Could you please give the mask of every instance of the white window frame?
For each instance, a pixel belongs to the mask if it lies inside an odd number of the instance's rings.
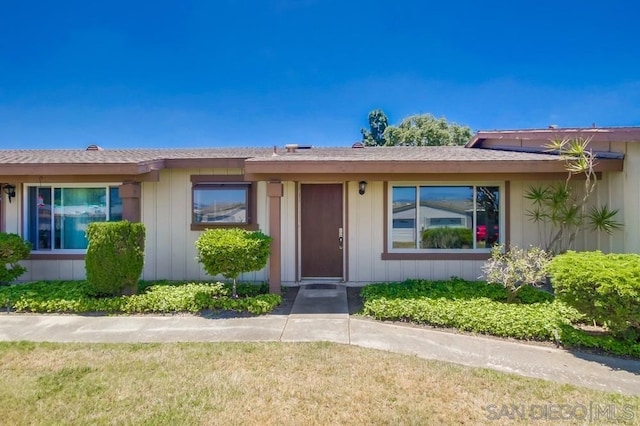
[[[487,181],[474,182],[462,181],[451,182],[435,181],[396,181],[392,182],[388,182],[387,193],[387,253],[410,254],[422,253],[449,254],[472,253],[491,253],[491,247],[484,248],[440,249],[431,249],[419,248],[419,239],[420,232],[417,220],[415,225],[416,229],[417,248],[393,248],[393,191],[394,187],[409,187],[414,186],[419,189],[420,186],[449,187],[468,187],[470,186],[474,188],[474,217],[476,217],[476,197],[477,187],[486,186],[495,187],[499,187],[499,237],[498,244],[504,244],[506,207],[505,204],[505,182]],[[418,194],[417,204],[419,204],[419,191]],[[473,229],[474,235],[477,230]]]
[[[30,187],[36,187],[63,188],[100,188],[104,187],[107,195],[106,200],[106,207],[107,215],[110,215],[111,205],[111,200],[108,195],[111,187],[118,187],[123,183],[119,182],[114,182],[106,183],[102,182],[96,183],[40,183],[30,182],[23,184],[22,190],[23,196],[23,207],[22,220],[23,238],[28,241],[30,240],[29,229],[30,229],[29,218],[29,201],[28,192]],[[86,254],[86,249],[57,249],[52,247],[50,250],[32,250],[31,254]],[[55,217],[53,213],[51,216],[51,222],[52,230],[55,225],[54,223]]]

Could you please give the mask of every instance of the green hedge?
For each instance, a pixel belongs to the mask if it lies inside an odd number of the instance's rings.
[[[145,229],[143,224],[121,221],[119,222],[93,222],[88,225],[87,230],[88,245],[85,260],[85,265],[87,280],[95,293],[99,295],[116,295],[125,293],[135,293],[138,281],[143,269],[144,259],[144,249]]]
[[[58,313],[84,313],[91,312],[114,313],[157,313],[188,312],[195,313],[205,310],[228,310],[258,314],[263,314],[271,311],[282,302],[281,295],[259,293],[268,291],[268,285],[242,284],[238,286],[238,293],[242,298],[231,298],[231,285],[220,283],[181,283],[165,281],[157,284],[144,283],[140,294],[130,296],[108,297],[91,297],[91,286],[85,281],[58,281],[15,285],[0,289],[0,299],[6,308],[6,300],[9,300],[9,308],[19,312]]]
[[[576,252],[570,251],[554,258],[548,270],[557,298],[607,327],[616,337],[640,342],[640,254],[604,254],[600,252]]]

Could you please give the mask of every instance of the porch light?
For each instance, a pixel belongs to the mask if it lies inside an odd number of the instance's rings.
[[[4,184],[3,187],[5,194],[7,194],[9,202],[11,203],[12,198],[16,196],[16,194],[15,189],[16,189],[15,185],[8,184]]]
[[[360,181],[359,184],[359,193],[360,195],[364,195],[366,190],[367,182],[365,181]]]

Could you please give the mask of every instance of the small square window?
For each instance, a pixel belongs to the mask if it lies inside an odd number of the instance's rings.
[[[251,223],[250,210],[250,191],[251,185],[242,183],[237,184],[233,183],[199,183],[193,186],[193,224],[236,225],[246,225]]]

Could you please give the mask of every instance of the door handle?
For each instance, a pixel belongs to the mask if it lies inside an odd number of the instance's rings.
[[[338,230],[338,237],[339,249],[342,250],[343,248],[343,244],[344,240],[343,235],[343,229],[341,226]]]

